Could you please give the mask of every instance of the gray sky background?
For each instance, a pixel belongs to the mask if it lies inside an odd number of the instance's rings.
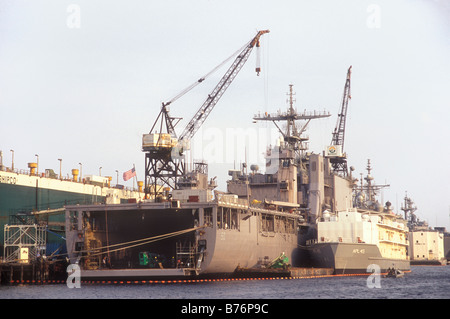
[[[317,1],[229,1],[205,0],[181,1],[100,1],[0,0],[0,148],[4,155],[4,165],[11,166],[11,149],[15,150],[15,167],[24,169],[39,155],[40,169],[51,168],[58,172],[61,157],[64,176],[83,163],[83,175],[99,173],[99,167],[116,182],[116,169],[120,172],[119,183],[131,186],[130,182],[124,183],[120,175],[135,164],[139,179],[144,179],[144,155],[141,151],[141,135],[148,132],[156,118],[162,101],[166,101],[213,68],[253,37],[259,29],[272,31],[261,38],[262,72],[258,78],[255,74],[255,52],[217,105],[196,137],[205,149],[194,148],[194,158],[217,154],[212,145],[222,147],[226,155],[215,157],[209,166],[210,177],[218,175],[220,190],[225,190],[228,169],[245,159],[244,149],[230,146],[225,133],[227,129],[236,132],[240,129],[269,130],[271,125],[252,123],[252,116],[258,112],[285,110],[289,84],[294,84],[297,110],[325,110],[333,113],[330,118],[311,122],[308,131],[311,150],[319,154],[330,141],[342,97],[347,69],[352,64],[352,99],[348,110],[345,149],[357,176],[365,171],[367,159],[371,160],[375,182],[391,186],[382,192],[383,202],[390,200],[397,212],[407,191],[418,207],[417,216],[435,226],[445,226],[450,230],[450,149],[446,144],[450,135],[450,3],[444,0],[348,1],[321,0]],[[185,118],[178,128],[178,134],[223,75],[230,62],[201,85],[171,106],[171,115]],[[211,139],[212,132],[222,132],[222,141]]]

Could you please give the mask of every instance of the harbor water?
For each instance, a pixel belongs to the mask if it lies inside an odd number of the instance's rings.
[[[114,284],[81,284],[81,288],[69,288],[65,283],[38,285],[0,285],[0,299],[180,299],[184,300],[191,299],[243,300],[248,299],[275,299],[279,300],[286,299],[450,299],[450,266],[412,266],[411,272],[400,278],[385,278],[381,275],[377,278],[366,276],[337,276],[320,278],[258,280],[214,281],[187,283],[176,283],[138,284],[134,283]]]

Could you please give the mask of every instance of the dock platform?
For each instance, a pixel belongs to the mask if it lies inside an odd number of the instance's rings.
[[[198,275],[191,269],[109,269],[87,270],[81,270],[81,280],[84,282],[96,282],[108,280],[171,280],[220,279],[242,279],[289,278],[293,279],[298,278],[311,278],[331,276],[335,273],[333,268],[302,268],[292,267],[287,269],[253,268],[237,268],[233,273],[225,274],[218,276]],[[57,265],[41,264],[34,263],[24,264],[17,263],[15,264],[0,264],[0,276],[1,280],[0,284],[11,284],[22,283],[20,284],[44,283],[56,280],[65,282],[67,278],[67,274],[64,270],[61,264],[56,267],[51,267]]]
[[[236,277],[258,278],[265,277],[291,277],[298,278],[322,276],[330,276],[334,274],[334,268],[314,268],[292,267],[287,269],[255,268],[238,268],[234,273]]]
[[[0,263],[0,285],[22,283],[20,284],[35,283],[42,283],[51,280],[64,280],[67,278],[66,267],[66,263],[63,261],[52,261],[36,260],[36,261],[24,263],[16,262]]]

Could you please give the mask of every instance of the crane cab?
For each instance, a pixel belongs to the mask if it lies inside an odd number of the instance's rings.
[[[176,146],[178,142],[176,138],[171,137],[171,135],[166,133],[154,133],[150,134],[143,134],[142,143],[142,150],[145,151],[151,151],[161,149],[165,149],[167,150],[172,148]]]

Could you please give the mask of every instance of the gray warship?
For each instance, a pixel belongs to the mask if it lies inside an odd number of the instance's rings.
[[[348,208],[342,209],[337,209],[331,205],[325,204],[315,224],[309,226],[301,242],[303,266],[320,267],[332,267],[336,274],[358,274],[370,272],[376,269],[386,274],[390,268],[403,271],[410,271],[410,260],[408,254],[408,229],[406,221],[401,216],[394,213],[390,202],[386,202],[384,207],[376,199],[374,195],[377,189],[383,185],[372,185],[373,178],[370,174],[371,167],[369,159],[367,168],[369,173],[364,179],[366,184],[361,183],[361,187],[354,186],[354,197],[349,191],[347,199],[353,198],[353,205],[347,201]],[[347,190],[351,189],[349,184]]]
[[[347,73],[342,102],[335,129],[332,135],[331,145],[327,147],[324,156],[314,155],[309,156],[309,200],[310,216],[307,227],[301,227],[300,244],[302,250],[301,265],[307,267],[332,267],[336,274],[355,274],[376,271],[386,272],[390,269],[405,271],[410,271],[410,262],[408,254],[408,229],[406,220],[400,215],[395,215],[389,201],[384,207],[377,200],[377,191],[389,185],[374,185],[371,173],[370,159],[367,165],[367,177],[361,178],[359,186],[357,179],[352,176],[353,167],[347,168],[347,156],[344,150],[344,142],[347,110],[351,96],[350,87],[352,66]]]

